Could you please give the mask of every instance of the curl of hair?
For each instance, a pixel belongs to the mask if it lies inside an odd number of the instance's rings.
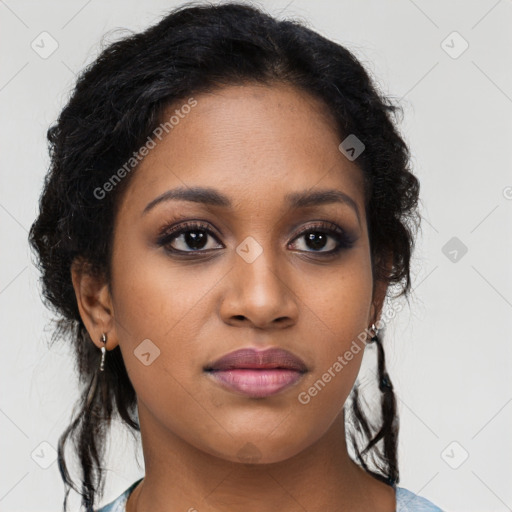
[[[365,149],[355,162],[363,170],[365,182],[365,202],[374,279],[401,286],[399,296],[408,294],[410,286],[410,261],[416,224],[419,182],[410,171],[408,148],[394,126],[392,117],[400,108],[378,92],[367,72],[351,52],[294,20],[278,20],[247,4],[228,3],[219,5],[187,4],[173,10],[148,29],[110,44],[79,76],[69,100],[47,134],[51,162],[39,203],[40,212],[30,229],[29,241],[37,255],[45,304],[60,317],[55,334],[72,340],[82,393],[75,419],[60,438],[58,454],[59,466],[66,488],[64,507],[71,487],[82,496],[82,504],[90,511],[103,491],[102,465],[104,442],[114,411],[134,431],[140,430],[136,410],[136,397],[118,346],[108,353],[105,372],[98,376],[99,351],[92,342],[80,316],[69,270],[75,264],[110,283],[113,228],[117,205],[136,167],[102,199],[95,194],[133,155],[162,120],[166,109],[195,94],[205,93],[224,85],[251,83],[292,85],[323,101],[336,121],[341,141],[351,133],[365,143]],[[387,390],[381,434],[386,448],[380,459],[380,471],[373,475],[390,482],[397,481],[396,446],[397,424],[392,392]],[[71,438],[81,463],[81,487],[75,486],[68,472],[64,454],[64,444]],[[369,440],[368,448],[377,443],[359,410],[356,416]],[[392,269],[386,264],[389,256],[392,260]]]

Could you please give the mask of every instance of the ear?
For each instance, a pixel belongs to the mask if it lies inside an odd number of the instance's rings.
[[[369,324],[376,324],[380,318],[389,283],[384,280],[377,280],[374,284],[374,288]],[[388,256],[386,260],[386,275],[389,275],[392,269],[392,256]]]
[[[110,291],[107,283],[103,277],[96,275],[90,270],[90,266],[81,259],[75,259],[72,264],[71,269],[72,281],[81,318],[94,344],[100,348],[105,346],[107,350],[111,350],[118,345],[117,334],[115,328],[114,315]],[[101,337],[104,332],[107,337],[106,345],[101,341]]]
[[[375,283],[374,290],[374,294],[372,302],[369,324],[377,324],[380,318],[388,286],[387,282],[380,280]]]

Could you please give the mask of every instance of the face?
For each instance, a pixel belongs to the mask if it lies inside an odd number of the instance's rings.
[[[357,376],[364,350],[358,352],[337,371],[333,367],[375,318],[372,303],[372,273],[364,205],[363,172],[339,151],[340,138],[324,104],[304,93],[285,85],[226,86],[212,93],[195,96],[196,105],[189,109],[174,105],[167,118],[177,109],[180,114],[167,135],[151,149],[131,178],[116,215],[113,245],[111,293],[113,328],[109,335],[119,343],[131,382],[136,390],[140,422],[166,436],[176,436],[202,451],[238,462],[246,451],[255,453],[259,462],[278,462],[301,452],[324,435],[339,415]],[[256,397],[227,386],[203,368],[224,355],[242,348],[268,349],[272,347],[286,350],[303,361],[308,370],[298,375],[276,393]],[[322,200],[305,201],[309,195],[328,190],[334,192]],[[164,194],[180,189],[190,193],[188,198],[176,199]],[[196,186],[214,193],[206,203],[195,190]],[[320,378],[324,385],[308,392]]]

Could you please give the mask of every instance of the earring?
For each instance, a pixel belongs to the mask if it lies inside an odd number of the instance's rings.
[[[99,370],[102,371],[104,371],[104,366],[106,349],[104,345],[102,348],[101,346],[101,352],[102,352]],[[102,335],[100,341],[106,344],[107,340],[107,337],[105,333],[102,333]]]
[[[373,334],[371,338],[369,343],[371,343],[378,342],[379,341],[377,336],[378,336],[379,329],[378,329],[374,323],[372,323],[371,328],[371,332],[372,330]]]

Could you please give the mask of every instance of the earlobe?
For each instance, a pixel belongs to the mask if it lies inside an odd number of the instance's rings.
[[[102,277],[97,275],[90,271],[87,265],[77,261],[74,261],[71,269],[72,281],[79,311],[83,322],[92,340],[99,348],[104,347],[108,350],[112,350],[118,344],[117,337],[115,330],[114,315],[111,297],[108,285]],[[107,342],[105,345],[101,340],[103,334],[107,335]]]

